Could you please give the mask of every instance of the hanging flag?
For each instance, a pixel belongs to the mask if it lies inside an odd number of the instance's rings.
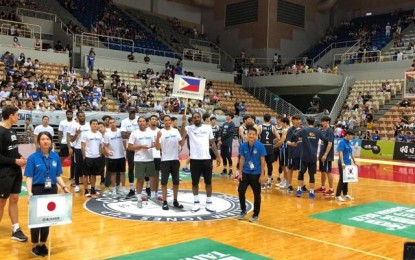
[[[204,96],[204,92],[206,83],[205,79],[198,78],[179,75],[176,74],[174,80],[173,90],[172,95],[176,97],[182,97],[186,98],[203,100]]]
[[[56,225],[62,225],[72,223],[72,194],[54,194],[52,195],[38,195],[30,197],[29,202],[29,228],[36,228],[49,226]]]

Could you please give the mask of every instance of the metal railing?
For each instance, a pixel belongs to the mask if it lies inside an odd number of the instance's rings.
[[[134,50],[134,40],[119,37],[115,37],[104,35],[95,34],[91,33],[84,32],[81,34],[80,41],[80,45],[83,46],[97,47],[104,48],[112,49],[112,47],[118,47],[116,48],[122,51],[130,51]]]
[[[274,64],[274,59],[272,58],[264,58],[246,57],[244,60],[240,57],[234,59],[237,61],[235,62],[241,65],[251,66],[258,67],[264,67],[273,66]],[[311,60],[306,57],[299,57],[295,58],[287,58],[281,59],[279,63],[282,65],[291,64],[296,64],[300,63],[304,64],[308,64]],[[251,60],[254,59],[254,61]]]
[[[330,51],[335,48],[342,48],[356,45],[358,41],[345,41],[343,42],[336,42],[331,44],[318,54],[311,60],[313,62],[310,64],[314,65],[317,60],[318,60]]]
[[[355,80],[353,76],[347,76],[344,80],[342,87],[334,104],[329,116],[330,116],[331,120],[331,124],[335,123],[342,109],[343,105],[347,98],[349,91],[350,87],[354,84]]]
[[[215,43],[208,41],[198,39],[190,38],[188,42],[192,45],[200,46],[209,47],[214,50],[217,50],[220,56],[220,64],[224,67],[225,71],[233,71],[235,62],[235,59],[229,54],[217,45]]]
[[[279,96],[262,86],[257,86],[256,82],[251,78],[243,76],[243,88],[248,92],[254,96],[279,114],[284,115],[291,115],[298,114],[304,117],[303,113],[292,104],[280,98]]]
[[[18,37],[33,38],[37,38],[41,39],[42,35],[42,31],[41,26],[33,24],[26,23],[7,20],[0,19],[1,28],[1,32],[3,35],[7,35],[14,36],[9,33],[9,31],[13,25],[14,30],[23,32],[23,34],[19,34]]]
[[[372,62],[379,62],[381,57],[381,51],[376,51],[356,52],[351,52],[347,53],[339,54],[334,55],[334,61],[339,60],[338,57],[340,57],[340,62],[343,64],[367,63]]]
[[[183,48],[183,59],[188,60],[190,60],[202,62],[215,64],[220,65],[220,57],[219,53],[213,53],[199,50],[189,49],[185,48],[184,50]]]
[[[57,15],[53,13],[43,12],[35,10],[22,8],[17,8],[16,10],[16,14],[22,21],[23,23],[23,16],[27,16],[37,18],[48,20],[50,20],[58,24],[62,30],[64,30],[68,35],[72,35],[73,33],[67,26]]]

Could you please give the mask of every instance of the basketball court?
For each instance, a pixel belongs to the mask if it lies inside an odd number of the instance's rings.
[[[405,162],[358,159],[360,181],[349,185],[350,194],[356,199],[352,201],[339,202],[319,194],[311,201],[306,193],[300,198],[277,188],[262,191],[262,205],[259,222],[240,221],[235,218],[239,213],[237,190],[237,183],[231,178],[223,177],[218,174],[213,178],[214,190],[214,204],[218,210],[216,214],[209,213],[203,209],[203,192],[201,196],[202,208],[198,213],[190,213],[192,201],[190,180],[182,172],[179,199],[184,205],[184,210],[174,210],[172,206],[168,212],[162,210],[161,206],[151,201],[147,202],[142,209],[136,209],[134,200],[127,200],[122,197],[118,198],[103,197],[89,200],[84,198],[82,193],[74,193],[73,210],[73,223],[69,225],[51,227],[52,259],[190,259],[320,259],[326,257],[337,259],[401,259],[404,241],[415,240],[415,206],[412,206],[415,195],[414,172],[413,164]],[[5,214],[0,230],[0,253],[3,259],[28,259],[32,257],[30,252],[31,244],[15,242],[10,239],[10,218]],[[30,234],[27,225],[27,197],[24,192],[19,204],[21,224],[25,233]],[[253,201],[252,191],[248,190],[248,200]],[[317,186],[320,184],[320,174],[316,174]],[[335,185],[339,175],[334,174]],[[68,168],[65,173],[68,184]],[[248,209],[252,209],[252,204],[248,204]],[[214,172],[221,172],[220,167]]]

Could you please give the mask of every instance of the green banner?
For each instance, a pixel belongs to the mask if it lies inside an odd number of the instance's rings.
[[[360,155],[361,157],[365,157],[383,159],[393,159],[394,153],[395,142],[387,141],[382,141],[362,140]]]
[[[341,209],[312,215],[309,217],[336,223],[360,228],[373,231],[411,239],[415,239],[415,207],[380,201]]]
[[[203,259],[230,260],[240,260],[244,259],[249,260],[257,260],[272,259],[258,255],[230,246],[207,239],[199,239],[186,242],[136,253],[115,257],[110,259],[126,260],[131,259],[146,259],[169,260],[199,260]]]

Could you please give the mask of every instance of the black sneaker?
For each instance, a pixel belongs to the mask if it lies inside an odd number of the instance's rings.
[[[151,196],[151,191],[150,187],[148,187],[145,189],[147,196],[151,197],[149,196]]]
[[[163,210],[169,210],[169,205],[168,207],[167,201],[164,201],[162,207]]]
[[[43,256],[41,257],[45,256],[42,252],[40,247],[38,244],[37,246],[33,247],[31,251],[34,256]]]
[[[308,188],[307,190],[306,185],[303,185],[301,188],[302,192],[308,192]]]
[[[128,194],[126,196],[127,199],[132,198],[135,194],[134,190],[130,190]]]
[[[224,168],[221,174],[222,176],[226,176],[227,174],[227,170],[225,169]]]
[[[41,252],[44,256],[47,256],[49,252],[48,249],[45,244],[41,245],[40,244],[39,248]]]
[[[176,200],[173,201],[173,206],[176,208],[182,209],[183,207],[183,205],[181,204]]]
[[[288,193],[293,193],[293,188],[291,184],[288,188]]]
[[[12,232],[12,239],[15,240],[19,241],[20,242],[26,242],[28,239],[28,237],[24,235],[24,234],[20,228],[18,229],[14,232]]]
[[[280,183],[281,182],[281,178],[279,177],[277,177],[277,182]]]

